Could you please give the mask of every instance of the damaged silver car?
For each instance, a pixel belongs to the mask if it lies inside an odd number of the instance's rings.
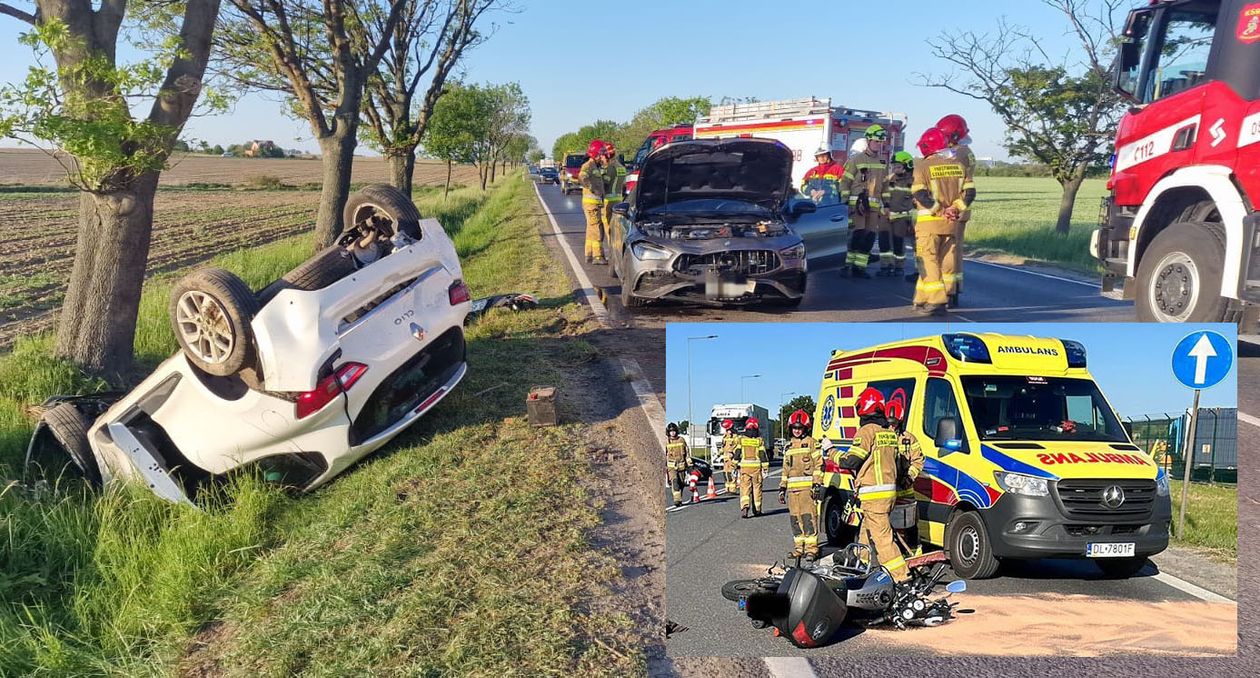
[[[812,201],[795,199],[791,184],[792,151],[780,143],[769,139],[742,138],[723,140],[690,140],[663,145],[647,156],[640,170],[639,180],[628,202],[616,204],[608,238],[613,275],[620,279],[622,305],[632,309],[658,299],[709,305],[764,304],[799,306],[806,289],[806,255],[803,240],[791,227],[788,221],[816,209]]]

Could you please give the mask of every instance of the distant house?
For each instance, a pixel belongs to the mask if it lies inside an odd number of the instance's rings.
[[[253,140],[249,148],[244,151],[245,157],[275,157],[278,153],[276,144],[271,140]]]

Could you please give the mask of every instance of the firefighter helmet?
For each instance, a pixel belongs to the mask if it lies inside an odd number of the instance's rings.
[[[944,133],[936,128],[929,128],[923,134],[918,141],[917,146],[924,157],[928,157],[948,147],[948,141]]]
[[[887,140],[887,132],[885,128],[878,124],[873,124],[865,129],[865,138],[878,141],[883,141]]]
[[[789,428],[795,427],[799,426],[803,428],[808,428],[810,424],[810,416],[804,410],[798,409],[790,415],[788,422]]]
[[[856,405],[856,411],[859,416],[864,416],[876,414],[883,411],[885,406],[885,399],[883,394],[877,389],[873,387],[867,387],[858,397]]]
[[[904,166],[908,170],[913,170],[913,158],[912,154],[906,151],[897,151],[893,157],[893,162]]]
[[[666,430],[667,435],[676,436],[679,432],[679,426],[675,423],[672,422],[667,425]]]
[[[723,430],[730,431],[734,426],[733,420],[729,419],[724,419],[721,423],[721,427]]]
[[[946,136],[948,143],[957,143],[969,135],[968,125],[963,117],[957,114],[950,114],[943,117],[934,126]]]
[[[822,155],[830,156],[831,152],[830,144],[824,143],[820,145],[813,155],[816,157]]]
[[[746,421],[744,427],[745,431],[750,430],[759,430],[759,424],[758,420],[754,417],[749,417]]]
[[[604,142],[598,139],[594,139],[589,143],[587,151],[588,157],[593,158],[597,157],[604,152],[605,144]]]
[[[901,421],[904,416],[904,403],[899,399],[894,399],[886,402],[885,407],[885,411],[886,417],[890,420]]]
[[[616,148],[614,142],[604,142],[603,154],[607,156],[612,156],[616,154]]]

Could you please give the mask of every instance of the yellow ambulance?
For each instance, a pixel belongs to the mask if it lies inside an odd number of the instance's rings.
[[[982,578],[994,575],[1001,558],[1091,558],[1107,576],[1126,577],[1140,572],[1148,557],[1167,548],[1171,510],[1167,477],[1148,455],[1135,445],[1088,371],[1085,346],[1072,340],[991,334],[953,333],[902,341],[859,350],[833,352],[822,377],[813,436],[826,448],[827,496],[823,503],[823,525],[831,543],[848,543],[856,532],[845,524],[844,508],[851,488],[850,475],[839,473],[837,463],[861,425],[853,407],[856,396],[869,386],[878,389],[887,401],[901,400],[906,413],[905,430],[918,438],[926,457],[924,471],[914,485],[920,540],[944,549],[959,577]]]

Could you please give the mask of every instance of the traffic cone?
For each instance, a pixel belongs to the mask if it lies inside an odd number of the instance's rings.
[[[716,499],[717,495],[714,481],[712,476],[709,477],[708,482],[707,494],[705,495],[705,499]]]

